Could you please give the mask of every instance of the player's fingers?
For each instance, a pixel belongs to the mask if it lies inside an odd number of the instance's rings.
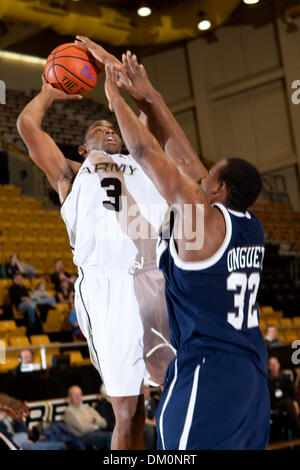
[[[131,51],[128,50],[126,55],[127,57],[127,59],[128,67],[131,73],[134,74],[135,70],[132,62],[132,56]]]
[[[68,95],[68,99],[73,100],[82,100],[83,98],[83,96],[78,94],[74,95],[76,94],[72,95]]]
[[[144,64],[140,64],[139,68],[140,66],[141,75],[142,73],[143,77],[148,78],[148,76],[146,71],[143,65]]]
[[[140,71],[139,64],[137,58],[138,57],[134,54],[132,57],[132,63],[134,68],[136,72],[139,72]]]

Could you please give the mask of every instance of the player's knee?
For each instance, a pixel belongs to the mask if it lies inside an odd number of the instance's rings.
[[[133,402],[125,402],[119,406],[117,412],[115,413],[116,419],[116,426],[121,430],[128,432],[133,429],[136,429],[140,427],[144,426],[145,419],[144,412],[144,408],[141,408],[140,401],[135,401],[137,402],[131,401]]]

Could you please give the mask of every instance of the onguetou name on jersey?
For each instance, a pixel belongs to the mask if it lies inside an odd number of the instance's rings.
[[[227,263],[228,271],[230,272],[242,269],[249,268],[253,268],[262,269],[263,262],[265,249],[264,246],[250,246],[248,247],[237,247],[232,249],[228,252],[227,259]]]
[[[130,165],[123,164],[119,165],[115,163],[107,162],[100,162],[102,163],[97,163],[95,164],[91,167],[86,166],[80,171],[80,175],[84,173],[88,173],[91,174],[100,171],[112,173],[118,173],[120,172],[126,175],[133,175],[137,169],[137,168]]]

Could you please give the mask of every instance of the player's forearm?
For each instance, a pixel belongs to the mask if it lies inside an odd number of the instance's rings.
[[[207,175],[207,170],[201,161],[191,145],[182,129],[169,109],[164,101],[163,96],[154,89],[151,93],[140,107],[142,111],[142,119],[143,121],[161,144],[169,158],[174,161],[177,165],[182,166],[183,172],[197,181]]]
[[[143,158],[145,154],[145,150],[151,146],[155,145],[159,146],[159,144],[150,132],[143,124],[121,96],[117,95],[111,103],[115,114],[126,146],[130,154],[137,160],[139,160]]]
[[[32,127],[42,128],[42,121],[46,112],[51,106],[53,102],[53,98],[48,90],[43,90],[34,98],[28,103],[20,114],[17,121],[17,126],[20,133],[22,136],[22,130]]]

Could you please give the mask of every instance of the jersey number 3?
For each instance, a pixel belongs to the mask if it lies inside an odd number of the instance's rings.
[[[110,201],[103,201],[103,206],[108,210],[119,212],[122,210],[122,198],[121,200],[122,192],[122,187],[121,182],[119,179],[115,178],[104,178],[101,182],[101,187],[105,189],[108,197],[115,199],[113,200],[115,201],[108,200]]]
[[[239,292],[234,295],[234,307],[238,309],[238,314],[230,312],[227,315],[227,320],[236,330],[241,330],[243,324],[245,312],[245,295],[247,288],[250,292],[247,316],[247,328],[259,327],[258,312],[256,308],[254,308],[260,281],[260,277],[259,273],[252,273],[249,277],[249,279],[245,273],[232,273],[227,279],[227,290],[235,292],[239,290]]]

